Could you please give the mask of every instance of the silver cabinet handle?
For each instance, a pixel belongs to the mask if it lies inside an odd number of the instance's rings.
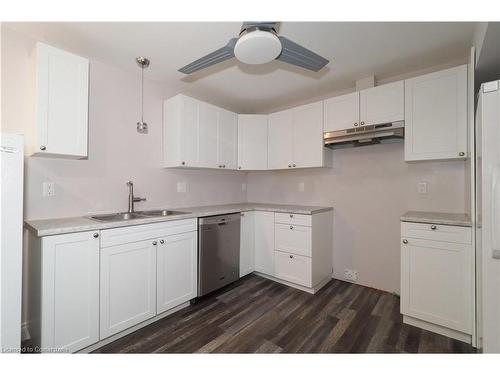
[[[95,238],[98,238],[99,236],[99,232],[98,234],[97,232],[93,234],[94,239]]]
[[[186,164],[185,161],[182,161],[181,164],[184,165]]]
[[[153,241],[152,244],[152,245],[156,246],[157,245],[157,241]]]
[[[431,230],[436,230],[437,228],[437,226],[435,225],[431,225],[430,229],[431,227]]]
[[[240,166],[238,166],[238,169],[242,169],[242,167]]]
[[[46,150],[46,146],[42,145],[40,146],[40,150],[45,151]]]
[[[243,217],[246,215],[244,213],[240,213],[240,216]]]
[[[360,124],[363,125],[366,123],[363,121],[361,121]]]
[[[295,216],[292,214],[290,214],[289,217],[292,218]]]
[[[296,167],[296,164],[293,164],[293,167]]]
[[[407,239],[403,239],[402,243],[403,241],[403,244],[408,244],[408,240]]]
[[[293,230],[293,226],[288,227],[292,230]]]
[[[463,152],[459,152],[459,156],[463,156],[466,154]]]
[[[288,167],[291,168],[291,164],[288,164]]]
[[[166,242],[163,240],[164,239],[160,240],[160,244],[164,244]]]
[[[354,126],[357,127],[358,125],[357,121],[356,123],[355,121]]]
[[[290,259],[293,259],[293,255],[289,255]]]

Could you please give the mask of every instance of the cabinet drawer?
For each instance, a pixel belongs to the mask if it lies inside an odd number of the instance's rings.
[[[302,226],[286,224],[275,224],[275,250],[279,251],[288,252],[294,254],[306,256],[310,257],[312,254],[312,250],[311,227]]]
[[[279,251],[275,251],[275,277],[294,283],[308,287],[312,287],[312,273],[311,258]]]
[[[122,244],[140,241],[147,239],[152,239],[165,236],[189,232],[197,230],[197,219],[185,219],[183,220],[175,220],[164,222],[150,224],[136,225],[111,229],[101,231],[101,247],[107,247]]]
[[[465,227],[446,225],[435,224],[402,222],[401,225],[401,233],[402,237],[415,238],[430,240],[441,241],[456,243],[471,244],[471,227]]]
[[[276,213],[275,216],[275,223],[278,223],[289,224],[307,226],[311,226],[312,220],[312,216],[310,215],[282,213]]]

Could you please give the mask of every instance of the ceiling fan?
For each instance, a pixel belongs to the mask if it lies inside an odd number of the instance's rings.
[[[277,36],[278,22],[244,22],[237,38],[233,38],[223,47],[179,69],[181,73],[189,74],[226,60],[235,57],[241,62],[249,64],[263,64],[271,61],[275,59],[313,71],[318,71],[330,62],[321,56],[282,36]]]

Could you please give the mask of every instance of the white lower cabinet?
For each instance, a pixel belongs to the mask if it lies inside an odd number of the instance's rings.
[[[101,252],[100,308],[100,338],[103,339],[135,325],[156,315],[156,241],[148,240],[141,241],[103,248]]]
[[[32,337],[32,344],[41,348],[43,352],[73,352],[93,344],[99,340],[99,233],[95,231],[57,235],[39,238],[32,235],[28,239],[30,251],[29,261],[28,312],[30,323],[30,333]]]
[[[300,285],[311,288],[312,286],[312,265],[311,258],[294,254],[279,251],[275,251],[275,277]]]
[[[254,271],[255,269],[254,257],[255,245],[254,247],[255,239],[255,214],[252,210],[247,212],[242,212],[241,215],[240,238],[240,268],[239,272],[240,278]]]
[[[470,237],[471,228],[445,225],[410,223],[402,223],[401,272],[401,311],[407,323],[417,325],[427,329],[459,339],[467,342],[467,335],[472,335],[473,305],[473,255]]]
[[[197,232],[189,232],[176,235],[168,236],[158,241],[157,256],[157,315],[190,300],[197,296]]]
[[[274,242],[275,238],[274,223],[274,212],[254,211],[255,219],[255,240],[254,244],[255,248],[255,271],[263,273],[272,276],[274,275]]]

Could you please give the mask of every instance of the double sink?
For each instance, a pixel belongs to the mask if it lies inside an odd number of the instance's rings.
[[[161,217],[177,215],[189,214],[189,212],[178,211],[162,209],[163,210],[156,210],[142,211],[132,212],[116,213],[99,215],[91,216],[88,218],[98,221],[105,222],[124,221],[136,219],[140,219],[156,217]]]

